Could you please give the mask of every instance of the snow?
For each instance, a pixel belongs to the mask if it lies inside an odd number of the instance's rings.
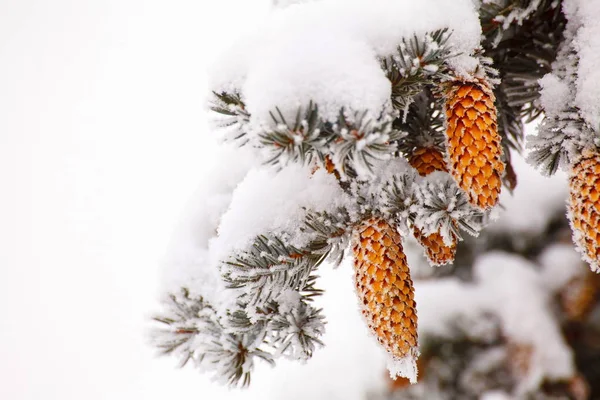
[[[259,62],[252,63],[248,71],[248,77],[243,87],[244,99],[255,124],[271,123],[269,112],[279,108],[288,121],[294,119],[298,108],[305,107],[312,101],[318,104],[320,113],[327,119],[334,120],[342,108],[350,112],[368,110],[372,116],[376,116],[389,101],[391,94],[391,87],[372,50],[363,42],[346,37],[340,38],[326,26],[321,28],[313,27],[306,32],[301,25],[296,32],[287,30],[276,35],[277,40],[272,39],[269,47],[256,53]]]
[[[555,380],[572,376],[574,372],[574,365],[569,346],[565,343],[560,330],[549,309],[550,298],[542,283],[540,274],[536,270],[536,266],[520,257],[501,253],[489,253],[479,258],[474,267],[474,273],[480,284],[479,288],[484,290],[485,297],[482,301],[498,313],[502,320],[502,329],[506,335],[516,342],[534,345],[534,351],[526,381],[523,384],[525,389],[538,387],[545,377]]]
[[[479,399],[480,400],[510,400],[513,398],[504,392],[499,390],[497,391],[489,391],[483,394]]]
[[[544,109],[547,116],[552,116],[559,115],[560,112],[564,110],[567,104],[568,100],[573,97],[568,84],[550,72],[538,81],[541,87],[541,95],[540,100],[541,104]]]
[[[453,334],[450,323],[458,319],[475,322],[481,319],[486,312],[500,317],[503,334],[517,343],[532,344],[534,349],[533,358],[526,379],[518,390],[523,391],[537,387],[545,377],[552,379],[560,379],[572,376],[574,369],[572,355],[549,309],[550,299],[546,283],[548,278],[538,271],[537,267],[521,257],[501,252],[492,252],[478,258],[474,268],[475,283],[465,283],[453,278],[440,279],[433,281],[415,281],[415,296],[419,309],[419,335],[431,334],[442,337],[449,337]],[[562,260],[569,261],[568,257]]]
[[[377,116],[389,104],[390,86],[376,58],[392,55],[402,39],[449,27],[453,32],[450,43],[454,51],[463,55],[452,60],[454,66],[466,75],[475,64],[475,59],[469,56],[478,47],[481,31],[477,13],[471,0],[446,1],[442,0],[429,0],[416,2],[409,0],[349,0],[323,0],[296,4],[290,7],[277,8],[263,21],[256,21],[256,30],[248,33],[240,43],[227,52],[215,66],[211,74],[213,91],[236,90],[241,92],[257,126],[270,121],[268,112],[278,107],[285,116],[293,116],[299,106],[306,106],[311,100],[317,103],[327,119],[334,119],[342,106],[347,111],[368,111]],[[428,17],[414,18],[414,14]]]
[[[166,293],[178,293],[181,287],[186,287],[193,294],[202,295],[210,302],[218,301],[219,296],[222,292],[223,284],[216,266],[210,263],[209,243],[216,235],[222,217],[229,208],[234,190],[256,163],[252,154],[243,149],[221,146],[214,150],[212,164],[206,166],[206,177],[188,203],[172,236],[167,254],[162,262],[164,266],[161,282],[162,290]],[[224,163],[220,160],[236,160],[231,163]]]
[[[600,70],[598,66],[600,63],[600,21],[597,19],[600,14],[600,1],[596,0],[567,0],[568,8],[577,10],[575,12],[571,11],[570,19],[576,18],[581,25],[578,30],[575,39],[575,44],[579,57],[577,85],[577,94],[575,98],[575,105],[581,110],[581,114],[584,118],[596,132],[600,131]]]
[[[575,250],[571,244],[557,244],[546,248],[544,252],[539,256],[538,261],[543,267],[542,273],[541,277],[544,285],[551,291],[556,291],[562,288],[574,278],[587,272],[584,264],[581,260],[580,254]]]
[[[271,232],[285,232],[291,235],[290,243],[297,246],[304,245],[305,235],[296,236],[304,220],[305,208],[316,211],[332,210],[344,200],[345,196],[334,176],[321,169],[312,173],[310,168],[297,165],[291,165],[278,172],[268,167],[253,169],[239,185],[233,194],[230,206],[223,216],[218,231],[218,236],[211,240],[211,261],[216,262],[226,260],[237,251],[244,250],[256,236]]]
[[[522,234],[532,237],[542,232],[546,228],[548,221],[548,215],[564,212],[565,202],[568,192],[567,175],[560,171],[550,177],[540,177],[538,172],[531,168],[521,156],[515,154],[512,158],[512,162],[517,174],[518,183],[513,194],[503,189],[500,199],[501,208],[498,212],[497,220],[491,223],[486,229],[493,231],[510,230],[515,232],[515,238]],[[526,131],[534,130],[534,126],[530,125]]]

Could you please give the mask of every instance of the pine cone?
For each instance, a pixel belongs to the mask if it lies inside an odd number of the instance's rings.
[[[598,297],[600,293],[600,276],[588,270],[587,273],[574,277],[560,292],[560,304],[567,318],[572,321],[583,321],[596,305]]]
[[[368,325],[375,334],[378,340],[394,358],[401,359],[408,357],[416,358],[418,354],[417,345],[417,325],[416,304],[414,300],[414,291],[409,269],[398,232],[386,221],[375,217],[365,221],[354,230],[353,245],[356,289],[362,306],[362,311],[367,320]]]
[[[414,236],[420,244],[424,247],[426,256],[433,265],[444,265],[453,262],[456,252],[457,237],[453,235],[453,241],[450,246],[446,246],[441,235],[437,232],[427,236],[423,234],[418,228],[414,227],[413,232]],[[436,171],[448,171],[443,154],[435,148],[431,147],[423,147],[415,150],[411,155],[409,159],[410,165],[417,170],[422,177]]]
[[[417,228],[413,226],[413,233],[418,242],[424,247],[427,258],[434,265],[444,265],[453,262],[456,254],[457,239],[455,235],[451,235],[453,240],[451,246],[446,246],[442,236],[440,233],[436,232],[428,236],[422,234],[422,232]]]
[[[532,344],[516,342],[509,340],[507,347],[507,365],[512,374],[515,379],[520,380],[524,379],[530,371],[532,359],[534,352],[534,348]]]
[[[468,195],[470,203],[482,209],[492,208],[497,203],[501,187],[501,176],[505,167],[501,159],[502,152],[501,139],[497,130],[497,115],[494,103],[495,97],[492,91],[485,82],[478,83],[472,82],[455,82],[449,89],[446,94],[447,139],[451,165],[451,173],[458,184]]]
[[[416,169],[420,176],[425,176],[436,171],[442,171],[447,172],[448,170],[442,153],[434,147],[423,147],[415,150],[411,155],[409,159],[409,162],[412,167]]]
[[[569,217],[572,224],[574,241],[583,255],[585,260],[590,263],[593,270],[597,272],[600,271],[600,154],[596,153],[587,153],[581,160],[574,165],[570,179],[570,196]]]

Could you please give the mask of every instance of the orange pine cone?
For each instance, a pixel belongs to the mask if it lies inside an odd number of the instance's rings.
[[[415,150],[411,155],[409,159],[409,164],[416,169],[420,176],[425,176],[436,171],[442,171],[447,172],[448,170],[442,153],[437,149],[430,147],[423,147]]]
[[[413,226],[413,233],[418,242],[424,247],[426,256],[433,265],[445,265],[453,262],[456,254],[457,239],[455,235],[451,235],[453,240],[451,246],[446,246],[442,236],[438,231],[428,236],[422,234],[422,232],[417,228]]]
[[[450,157],[452,175],[458,184],[468,195],[470,203],[482,209],[492,208],[497,203],[501,187],[501,176],[505,167],[501,159],[502,152],[501,139],[497,131],[497,115],[494,103],[495,97],[492,91],[485,82],[478,83],[472,82],[455,82],[446,93],[446,107],[448,149]]]
[[[587,153],[581,160],[574,165],[570,179],[570,199],[569,214],[572,224],[574,241],[582,252],[585,260],[591,264],[592,268],[596,271],[600,271],[600,154],[594,153]]]
[[[593,309],[596,306],[600,292],[600,276],[588,270],[588,272],[574,278],[564,287],[560,293],[560,303],[565,314],[570,321],[583,321]]]
[[[532,344],[509,341],[507,345],[507,366],[515,378],[520,380],[527,376],[531,368],[532,359],[534,352],[534,348]]]
[[[453,235],[453,241],[450,246],[446,246],[441,235],[437,232],[427,236],[423,234],[418,228],[414,227],[413,232],[414,236],[420,244],[424,247],[426,256],[433,265],[444,265],[453,262],[456,252],[457,237]],[[435,148],[429,147],[423,147],[416,150],[412,153],[409,159],[410,165],[417,170],[422,177],[436,171],[448,171],[443,154]]]
[[[368,325],[375,334],[378,340],[395,359],[404,359],[408,357],[414,360],[418,356],[417,343],[417,317],[413,286],[407,261],[403,251],[400,235],[391,225],[382,219],[372,218],[365,221],[354,230],[353,245],[355,273],[355,280],[358,296],[363,307],[362,311],[367,320]]]

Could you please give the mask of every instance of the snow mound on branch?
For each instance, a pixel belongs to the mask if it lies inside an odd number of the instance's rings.
[[[600,21],[598,17],[600,14],[600,1],[596,0],[567,0],[566,5],[567,15],[570,20],[575,20],[581,24],[579,29],[575,38],[575,46],[578,52],[579,57],[577,85],[577,93],[575,99],[575,104],[581,111],[582,117],[598,132],[600,129],[600,92],[599,88],[600,76],[600,70],[598,66],[600,63]]]
[[[258,168],[250,171],[234,192],[229,208],[222,218],[218,231],[218,237],[211,239],[211,258],[214,263],[225,260],[238,251],[245,250],[256,236],[271,232],[286,232],[292,234],[289,245],[300,246],[305,245],[306,235],[301,235],[299,230],[303,224],[305,212],[304,208],[318,211],[335,209],[346,197],[332,174],[328,174],[323,168],[311,173],[310,168],[292,164],[279,172],[269,168]]]
[[[161,280],[163,292],[168,293],[178,293],[181,287],[185,287],[194,295],[200,295],[212,302],[216,302],[222,292],[223,285],[217,266],[209,262],[210,242],[217,234],[217,228],[223,215],[229,207],[235,188],[244,178],[248,172],[256,163],[256,157],[244,149],[221,146],[216,149],[217,156],[213,158],[213,165],[209,166],[203,177],[204,178],[182,214],[180,222],[172,236],[167,255],[163,261],[163,276]],[[221,163],[222,159],[231,159],[236,161],[231,163]]]
[[[283,34],[273,41],[259,63],[255,63],[250,67],[243,91],[248,110],[257,124],[271,123],[269,112],[279,108],[288,121],[293,121],[299,107],[305,107],[312,101],[319,105],[320,114],[330,120],[334,120],[342,108],[349,110],[368,110],[374,118],[384,107],[391,95],[391,86],[374,55],[367,45],[359,41],[336,37],[334,33],[327,30],[314,28],[304,34],[290,35]],[[268,54],[277,54],[275,58]]]
[[[541,88],[541,93],[540,101],[547,116],[551,117],[559,115],[565,107],[565,102],[572,97],[569,85],[563,80],[559,78],[553,73],[549,73],[539,80]]]
[[[388,105],[390,86],[378,62],[378,57],[386,57],[395,53],[403,38],[422,37],[426,33],[445,28],[451,29],[450,44],[455,52],[463,55],[452,59],[455,69],[466,74],[477,62],[470,56],[479,45],[481,32],[478,14],[472,0],[422,0],[417,2],[412,0],[322,0],[298,4],[280,9],[276,8],[264,21],[258,21],[256,30],[245,37],[242,42],[228,51],[216,65],[212,73],[212,89],[216,91],[238,91],[242,93],[248,109],[253,115],[254,123],[270,122],[269,112],[279,107],[284,116],[294,116],[299,106],[306,106],[311,100],[319,105],[327,119],[334,119],[342,106],[348,111],[368,111],[377,116]]]

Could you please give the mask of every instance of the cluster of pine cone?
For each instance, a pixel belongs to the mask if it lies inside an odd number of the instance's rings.
[[[494,95],[486,82],[464,82],[458,81],[447,87],[445,108],[447,123],[446,131],[448,160],[444,155],[444,148],[424,147],[416,149],[409,158],[409,163],[422,177],[436,171],[450,172],[458,184],[466,193],[471,204],[482,209],[489,209],[498,202],[504,165],[501,159],[502,149],[497,128],[497,121]],[[370,328],[387,351],[396,359],[401,360],[411,356],[414,361],[418,355],[417,342],[417,319],[413,285],[400,237],[395,227],[383,219],[374,217],[365,221],[355,229],[353,239],[355,282],[363,313]],[[440,232],[424,235],[418,228],[413,227],[414,236],[421,243],[430,262],[435,265],[451,264],[456,253],[457,237],[453,237],[450,245],[445,244]]]
[[[497,204],[501,188],[501,179],[505,166],[501,159],[502,153],[501,139],[497,127],[497,116],[494,93],[484,80],[466,82],[457,81],[449,85],[445,92],[446,134],[446,148],[430,147],[416,148],[409,157],[409,163],[422,177],[436,171],[449,172],[474,206],[486,211]],[[355,282],[363,313],[370,328],[387,351],[396,359],[418,356],[417,317],[413,286],[398,230],[389,222],[377,216],[364,221],[355,228],[352,247],[354,254]],[[571,191],[569,211],[575,240],[588,262],[597,266],[600,259],[600,153],[587,152],[573,167],[570,182]],[[432,265],[444,265],[453,261],[456,253],[457,237],[453,236],[450,244],[445,243],[440,232],[424,235],[417,227],[413,227],[414,236],[425,250],[425,254]]]

